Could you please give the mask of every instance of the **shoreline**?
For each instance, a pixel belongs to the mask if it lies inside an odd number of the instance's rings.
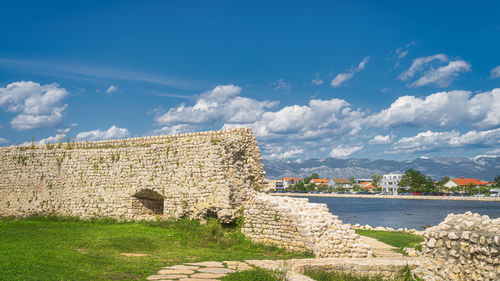
[[[500,202],[500,197],[465,197],[443,196],[430,196],[408,195],[378,195],[374,194],[370,195],[362,194],[321,194],[299,193],[269,193],[270,195],[277,196],[305,197],[334,197],[357,198],[366,198],[389,199],[399,199],[422,200],[439,200],[462,201],[475,201],[496,202]]]

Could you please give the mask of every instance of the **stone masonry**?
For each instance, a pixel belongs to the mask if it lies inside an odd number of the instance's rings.
[[[96,217],[109,217],[117,219],[150,219],[188,216],[194,218],[216,217],[225,223],[233,221],[237,217],[242,204],[247,198],[247,190],[259,190],[265,188],[265,181],[260,152],[251,129],[231,129],[229,130],[105,141],[56,144],[52,146],[43,145],[0,148],[0,216],[25,216],[35,214],[53,214],[85,218]]]
[[[325,205],[308,203],[306,199],[275,198],[263,193],[267,187],[260,152],[251,129],[230,129],[218,131],[104,141],[25,146],[0,148],[0,216],[27,216],[35,214],[52,214],[84,218],[109,217],[122,220],[179,218],[186,216],[196,219],[204,220],[210,217],[218,218],[222,223],[230,223],[243,214],[246,222],[242,232],[252,240],[280,246],[295,251],[310,251],[321,257],[365,257],[371,255],[368,246],[362,244],[353,230],[329,213]]]
[[[311,203],[305,198],[278,197],[256,192],[249,201],[244,203],[244,214],[245,222],[242,232],[253,241],[271,244],[291,250],[300,252],[309,251],[314,253],[316,257],[343,257],[362,258],[374,255],[369,246],[362,243],[359,237],[351,228],[329,212],[326,204]]]
[[[417,273],[426,280],[500,280],[500,218],[495,219],[491,219],[487,216],[482,216],[468,212],[460,215],[449,214],[443,222],[436,226],[426,229],[425,234],[426,239],[423,248],[423,255],[425,263],[417,269]]]

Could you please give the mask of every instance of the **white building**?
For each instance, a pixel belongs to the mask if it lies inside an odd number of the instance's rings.
[[[393,173],[384,175],[383,176],[381,183],[382,190],[388,192],[395,194],[397,194],[397,189],[399,188],[398,183],[401,181],[403,174],[394,174]]]

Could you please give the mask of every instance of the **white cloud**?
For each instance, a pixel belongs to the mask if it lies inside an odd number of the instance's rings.
[[[423,72],[422,76],[415,81],[409,84],[410,87],[417,87],[434,84],[440,87],[444,87],[449,86],[452,82],[454,77],[457,77],[459,73],[464,73],[470,71],[470,65],[468,62],[461,60],[449,61],[448,57],[444,54],[438,54],[426,57],[422,57],[415,59],[409,69],[398,76],[398,79],[402,81],[406,81],[413,77],[418,73]],[[428,67],[433,61],[437,61],[441,63],[449,63],[446,65],[442,65],[436,69],[432,66]],[[428,69],[424,71],[425,67]]]
[[[340,99],[324,100],[314,99],[309,102],[309,105],[294,105],[285,107],[275,112],[271,111],[263,113],[258,121],[252,123],[233,125],[225,123],[224,128],[239,127],[243,126],[252,128],[257,136],[263,139],[278,139],[284,136],[292,137],[296,139],[318,139],[326,137],[332,138],[348,134],[353,135],[361,130],[361,125],[364,114],[358,110],[352,110],[346,101]]]
[[[111,85],[106,91],[106,94],[110,94],[114,92],[118,91],[118,89],[115,85]]]
[[[500,65],[491,70],[490,77],[490,78],[494,79],[495,78],[499,78],[500,76]]]
[[[183,124],[178,124],[180,125],[166,126],[152,131],[152,135],[164,135],[179,134],[191,132],[195,131],[200,130],[200,128]]]
[[[10,140],[8,140],[4,138],[0,137],[0,145],[4,145],[10,142],[8,141]]]
[[[313,84],[318,86],[323,84],[325,82],[320,78],[319,74],[316,74],[316,77],[310,82]]]
[[[483,131],[479,131],[473,130],[466,133],[462,134],[454,130],[446,132],[434,132],[430,131],[422,132],[413,137],[404,137],[393,144],[391,151],[386,151],[389,153],[410,153],[426,151],[431,151],[440,149],[472,147],[491,147],[500,144],[500,128]]]
[[[275,90],[282,90],[287,92],[291,90],[291,85],[288,83],[283,79],[276,80],[278,81],[273,82],[273,85]]]
[[[50,127],[59,124],[63,116],[63,111],[67,106],[61,102],[68,94],[66,90],[55,83],[44,85],[30,81],[22,81],[9,84],[4,88],[0,88],[0,107],[9,112],[20,112],[20,114],[12,119],[10,123],[13,128],[17,130],[26,130],[44,127]]]
[[[470,64],[462,60],[458,60],[454,61],[450,61],[447,66],[442,66],[436,69],[431,68],[421,77],[417,80],[410,84],[411,87],[415,87],[424,86],[430,84],[435,84],[441,87],[449,86],[452,82],[454,77],[457,77],[459,73],[464,73],[470,71]]]
[[[72,129],[70,128],[65,128],[63,129],[57,129],[56,131],[59,133],[67,133]]]
[[[300,155],[304,153],[304,150],[299,148],[296,148],[289,150],[279,153],[273,153],[268,155],[269,158],[276,159],[296,158]]]
[[[423,67],[435,60],[441,61],[442,62],[446,62],[448,61],[448,57],[446,55],[442,54],[437,54],[431,56],[425,57],[421,57],[414,60],[410,68],[406,71],[401,74],[400,74],[398,78],[403,81],[405,81],[412,77],[418,72],[422,71]]]
[[[491,128],[500,125],[500,87],[491,91],[481,93],[471,96],[471,92],[467,91],[458,91],[440,92],[421,98],[413,96],[400,96],[390,107],[372,115],[366,120],[367,125],[371,126],[388,128],[393,127],[409,126],[426,127],[448,127],[465,123],[470,124],[478,128]]]
[[[496,157],[500,157],[500,148],[498,149],[496,149],[490,150],[484,153],[485,154],[478,155],[472,159],[478,160],[476,159],[480,158],[487,158]]]
[[[413,41],[403,46],[405,47],[397,48],[395,51],[395,58],[392,59],[396,60],[396,62],[395,67],[399,66],[399,60],[400,60],[407,56],[409,52],[409,48],[410,46],[417,44]]]
[[[170,126],[182,124],[199,125],[203,125],[212,124],[216,122],[221,121],[228,123],[245,123],[254,122],[259,119],[266,110],[277,105],[277,102],[264,101],[260,102],[256,100],[244,97],[240,97],[241,88],[233,85],[227,85],[223,86],[217,86],[212,90],[202,93],[194,106],[186,106],[183,104],[177,107],[172,108],[166,113],[158,115],[155,119],[157,124],[165,126]]]
[[[392,139],[395,137],[392,135],[385,135],[387,136],[380,135],[376,135],[374,138],[369,141],[369,144],[375,144],[373,145],[380,144],[387,144],[392,142]]]
[[[347,72],[338,74],[331,80],[330,85],[333,87],[338,87],[344,83],[345,82],[349,80],[358,72],[364,69],[366,65],[370,58],[371,57],[367,56],[360,62],[356,68],[351,69]]]
[[[333,149],[332,149],[329,155],[330,157],[337,158],[346,158],[358,151],[362,150],[364,146],[363,145],[355,146],[344,146],[340,145]]]
[[[116,139],[129,137],[129,131],[125,128],[119,128],[114,125],[107,130],[103,131],[99,130],[95,130],[91,131],[81,132],[76,135],[76,141],[94,141],[99,140]]]
[[[63,142],[63,141],[66,136],[65,134],[56,134],[55,136],[51,136],[40,140],[35,143],[40,144],[46,144],[48,143],[55,144],[59,142]]]

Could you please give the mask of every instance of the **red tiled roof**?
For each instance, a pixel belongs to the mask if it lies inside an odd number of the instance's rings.
[[[367,184],[369,185],[360,186],[363,188],[373,188],[375,187],[371,184]]]
[[[284,177],[284,180],[287,181],[293,180],[297,181],[301,181],[302,179],[303,178],[288,177]]]
[[[329,182],[328,179],[313,179],[311,180],[315,183],[327,183]]]
[[[489,183],[485,181],[480,181],[476,179],[466,178],[461,177],[456,179],[451,179],[452,181],[461,186],[466,186],[470,184],[475,185],[473,186],[480,185],[485,185]]]

